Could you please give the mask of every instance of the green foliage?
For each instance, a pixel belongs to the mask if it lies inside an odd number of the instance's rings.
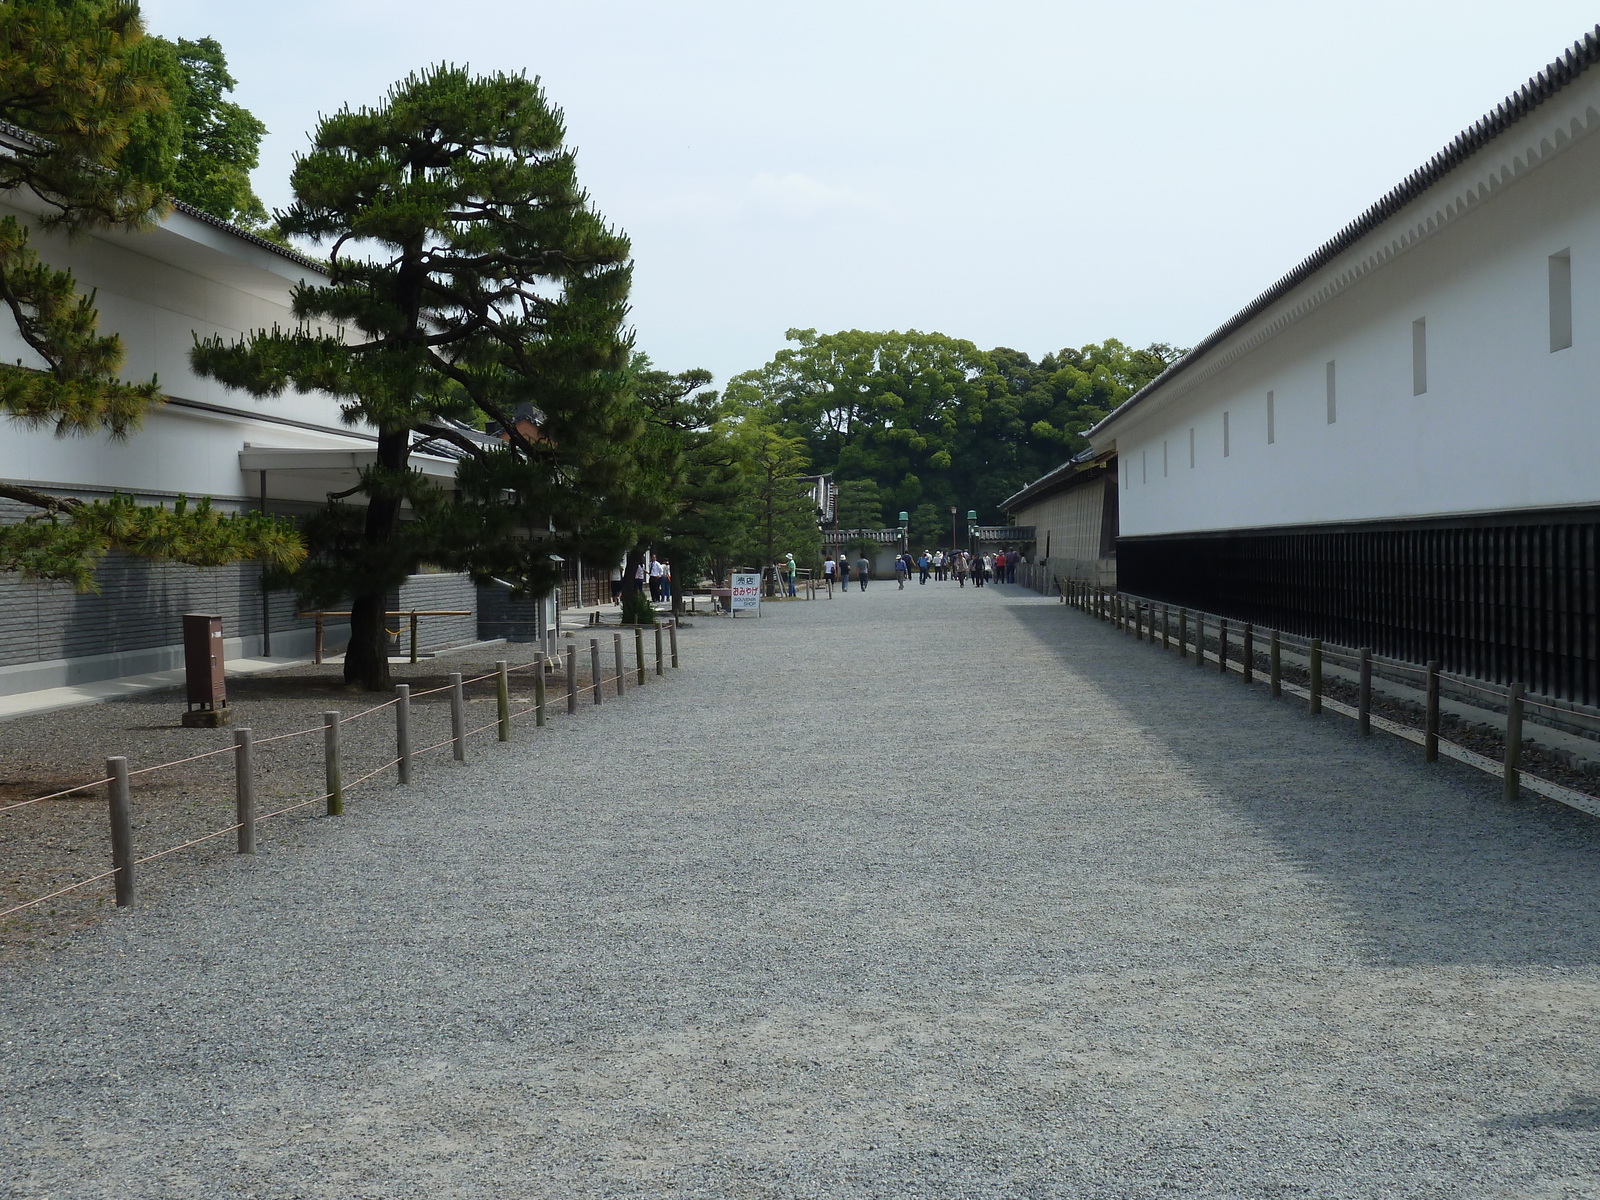
[[[191,506],[187,498],[179,496],[170,510],[165,505],[141,506],[127,496],[118,494],[91,503],[56,499],[45,511],[14,524],[0,525],[0,570],[19,572],[29,578],[67,581],[80,591],[97,591],[93,570],[105,553],[114,549],[149,559],[209,567],[246,560],[259,560],[280,568],[292,568],[305,558],[305,549],[293,527],[258,512],[218,513],[206,498]],[[4,495],[15,496],[17,489],[6,489]]]
[[[621,605],[621,621],[625,624],[652,625],[657,623],[656,613],[647,594],[642,591],[629,586],[623,594]]]
[[[263,123],[245,108],[223,97],[236,86],[219,42],[209,37],[194,41],[182,38],[175,44],[160,38],[147,39],[163,71],[177,124],[178,144],[171,156],[170,189],[174,197],[218,217],[258,231],[267,225],[268,213],[251,185],[250,172],[258,165],[260,140],[267,131]]]
[[[802,438],[819,469],[835,471],[843,494],[854,482],[874,483],[883,513],[911,512],[913,540],[930,544],[947,541],[949,508],[978,510],[980,522],[998,521],[1003,499],[1086,446],[1081,434],[1176,359],[1179,352],[1162,343],[1137,351],[1117,341],[1058,351],[1037,364],[1019,352],[1004,348],[982,353],[970,342],[935,333],[790,330],[788,346],[763,367],[734,377],[725,393],[734,409],[774,423],[784,434]],[[858,521],[841,511],[841,527],[855,527]]]
[[[366,510],[350,513],[338,499],[322,522],[308,528],[314,553],[294,588],[327,596],[339,587],[352,597],[352,643],[345,678],[372,689],[388,681],[382,638],[383,590],[425,561],[511,582],[519,591],[543,596],[559,579],[551,554],[595,560],[619,556],[632,537],[627,523],[605,513],[605,502],[631,470],[642,417],[629,401],[629,346],[622,332],[630,274],[628,241],[595,214],[579,186],[560,113],[524,75],[474,76],[445,65],[400,81],[376,107],[343,110],[322,120],[292,175],[295,201],[279,220],[284,232],[330,245],[327,284],[302,284],[293,295],[294,329],[259,330],[232,344],[215,337],[196,344],[191,358],[198,371],[261,396],[317,388],[342,398],[347,419],[379,430],[377,463],[357,484]],[[413,449],[436,441],[464,450],[454,502],[426,499],[407,463]],[[449,422],[475,427],[493,421],[504,442],[487,448]]]
[[[774,424],[750,418],[733,430],[745,459],[745,482],[738,512],[744,534],[737,546],[736,558],[769,567],[791,552],[802,567],[820,560],[821,538],[817,511],[806,484],[800,480],[810,467],[804,439],[786,435]]]

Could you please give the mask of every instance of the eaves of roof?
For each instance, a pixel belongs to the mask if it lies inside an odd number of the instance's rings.
[[[1092,451],[1086,451],[1030,483],[1013,495],[1001,502],[1000,508],[1010,512],[1032,501],[1075,485],[1081,476],[1086,476],[1096,468],[1103,468],[1112,456],[1107,454],[1097,455]]]
[[[1396,213],[1516,123],[1600,62],[1600,24],[1511,96],[1462,133],[1260,295],[1087,432],[1090,438],[1190,367],[1339,255]]]
[[[174,210],[231,234],[245,241],[279,255],[306,269],[326,275],[326,267],[312,258],[263,237],[185,202],[172,198],[170,202]],[[0,141],[7,139],[35,147],[48,148],[50,144],[48,140],[12,123],[0,120]]]

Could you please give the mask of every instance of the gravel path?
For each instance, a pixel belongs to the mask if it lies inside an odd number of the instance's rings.
[[[1507,808],[1495,781],[1320,717],[1190,666],[1021,588],[884,587],[840,600],[774,605],[761,620],[701,620],[683,635],[685,669],[592,714],[431,769],[420,785],[296,827],[256,860],[231,860],[44,959],[0,974],[0,1195],[30,1197],[997,1197],[1586,1197],[1600,1195],[1600,823],[1538,800]]]

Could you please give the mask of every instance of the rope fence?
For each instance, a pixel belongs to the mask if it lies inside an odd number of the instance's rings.
[[[1443,671],[1438,661],[1421,664],[1375,655],[1369,648],[1338,646],[1206,612],[1181,607],[1056,576],[1054,583],[1060,600],[1141,640],[1175,647],[1180,658],[1193,657],[1198,666],[1213,664],[1222,673],[1237,671],[1249,683],[1262,673],[1274,698],[1286,694],[1304,698],[1313,716],[1326,709],[1355,718],[1363,736],[1377,729],[1422,745],[1427,763],[1444,756],[1501,777],[1506,798],[1515,801],[1523,788],[1594,815],[1600,815],[1600,798],[1534,774],[1523,767],[1524,716],[1529,707],[1557,715],[1585,736],[1600,741],[1600,710],[1550,697],[1530,697],[1522,683],[1498,684]],[[1474,710],[1503,716],[1504,753],[1499,761],[1440,737],[1441,703],[1446,691],[1451,701]],[[1374,676],[1421,691],[1421,729],[1372,714]],[[1331,664],[1346,677],[1336,680],[1339,688],[1355,687],[1354,706],[1329,696],[1325,668]],[[1291,667],[1306,679],[1303,685],[1285,677],[1285,650],[1305,661]]]
[[[2,919],[107,879],[114,880],[116,905],[129,908],[135,901],[135,868],[236,832],[239,854],[255,853],[257,827],[265,821],[324,803],[329,816],[341,816],[346,793],[397,767],[400,786],[411,784],[413,760],[451,746],[457,761],[465,761],[467,740],[494,729],[503,743],[510,740],[514,718],[535,715],[534,729],[544,727],[553,702],[565,691],[568,714],[575,713],[578,695],[589,694],[597,706],[606,687],[614,685],[620,697],[631,677],[643,685],[647,672],[642,630],[635,629],[635,668],[624,670],[623,637],[613,635],[614,672],[600,671],[600,639],[590,638],[590,680],[580,688],[577,682],[577,647],[575,641],[553,655],[539,651],[531,661],[512,665],[500,660],[494,670],[467,678],[452,672],[446,685],[414,692],[405,684],[397,684],[395,697],[350,715],[327,711],[322,724],[257,739],[249,728],[234,729],[234,744],[130,771],[127,757],[108,757],[105,777],[0,807],[0,814],[105,787],[110,813],[111,869],[1,910]],[[133,853],[132,780],[169,769],[229,754],[234,756],[235,822],[137,858]],[[326,788],[319,794],[261,814],[255,810],[256,751],[263,746],[323,733]],[[398,754],[348,782],[343,777],[341,729],[393,708]],[[449,693],[450,737],[419,749],[411,745],[411,706],[415,699]],[[464,688],[492,680],[496,681],[496,718],[469,729],[466,725]],[[513,672],[534,671],[535,703],[512,710],[507,679]],[[662,626],[655,628],[655,675],[664,674]],[[669,624],[672,668],[679,666],[676,622]],[[552,680],[557,694],[549,694]]]

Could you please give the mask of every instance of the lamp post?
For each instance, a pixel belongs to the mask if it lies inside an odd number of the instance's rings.
[[[957,507],[953,504],[950,508],[950,513],[952,521],[952,554],[957,548]]]
[[[909,514],[905,511],[901,511],[899,515],[901,539],[902,547],[903,551],[908,552],[909,548],[908,530]]]
[[[973,538],[972,531],[977,519],[977,514],[975,510],[968,510],[966,519],[969,527],[969,554],[975,554],[975,543]]]

